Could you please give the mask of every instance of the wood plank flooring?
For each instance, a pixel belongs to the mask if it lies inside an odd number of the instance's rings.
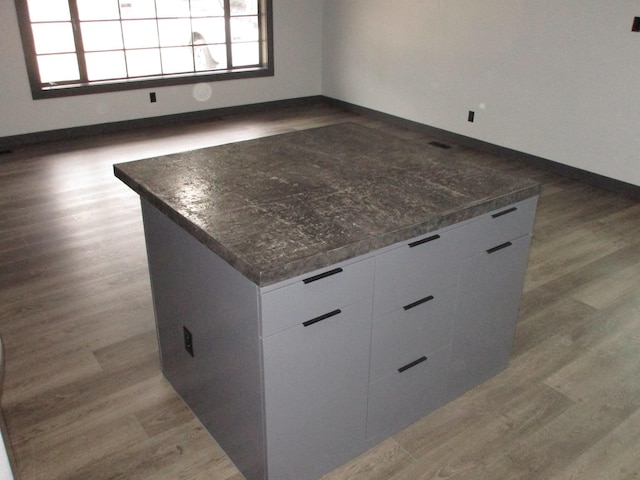
[[[227,117],[205,123],[81,139],[26,147],[0,156],[0,330],[7,352],[3,405],[22,480],[180,479],[185,480],[239,480],[243,478],[169,385],[160,372],[138,197],[113,176],[113,163],[352,120],[408,138],[421,138],[417,133],[321,104]],[[509,160],[479,154],[478,161],[543,183],[512,362],[507,370],[324,477],[328,480],[509,479],[597,480],[640,479],[640,202]]]

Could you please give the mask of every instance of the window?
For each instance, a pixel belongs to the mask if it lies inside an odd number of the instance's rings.
[[[273,75],[273,57],[271,17],[271,0],[16,0],[26,60],[34,99],[60,96],[260,76]]]

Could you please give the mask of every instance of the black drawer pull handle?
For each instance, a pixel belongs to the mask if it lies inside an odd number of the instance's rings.
[[[512,245],[512,243],[511,242],[507,242],[502,244],[487,250],[485,251],[489,254],[491,254],[498,251],[508,247]]]
[[[303,327],[307,327],[324,320],[342,313],[340,309],[335,310],[320,316],[314,318],[307,321],[303,322]]]
[[[429,237],[428,237],[408,244],[410,248],[412,248],[441,238],[440,235],[434,235]]]
[[[419,300],[405,306],[403,308],[405,311],[411,309],[434,299],[434,295],[430,295],[428,296],[423,298]]]
[[[343,272],[343,268],[337,268],[332,270],[310,277],[302,280],[304,284],[308,284],[322,279],[339,273]]]
[[[433,141],[429,142],[430,145],[443,149],[450,149],[451,147],[450,145],[437,141]]]
[[[497,213],[491,215],[493,219],[494,218],[497,218],[504,215],[511,213],[517,210],[517,207],[512,207]]]
[[[428,357],[424,356],[400,368],[398,368],[398,372],[401,373],[417,365],[426,361]]]

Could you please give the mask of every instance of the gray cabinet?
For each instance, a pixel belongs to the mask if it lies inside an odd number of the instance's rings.
[[[413,239],[375,257],[376,263],[371,350],[370,384],[368,402],[367,440],[372,443],[378,442],[438,407],[446,400],[447,390],[446,386],[449,351],[451,339],[459,252],[459,238],[464,228],[451,228]]]
[[[510,358],[514,336],[530,241],[530,236],[524,236],[507,243],[500,244],[498,250],[489,249],[480,255],[472,257],[463,263],[460,273],[451,356],[449,378],[450,397],[456,397],[506,368]]]
[[[506,368],[510,357],[527,263],[537,197],[484,215],[468,225],[469,235],[465,237],[466,246],[463,250],[466,258],[460,267],[459,272],[449,375],[449,389],[451,398],[458,396]]]
[[[291,282],[283,282],[270,288],[262,288],[261,293],[261,311],[262,315],[261,328],[262,336],[266,338],[275,333],[298,325],[304,321],[315,318],[342,306],[352,303],[363,298],[371,298],[374,278],[373,273],[374,264],[372,258],[367,261],[351,262],[335,266],[305,275]]]
[[[505,208],[499,209],[452,227],[410,240],[376,256],[375,289],[373,315],[367,437],[371,443],[381,440],[504,369],[509,362],[526,267],[537,198],[530,198]]]
[[[367,442],[374,444],[414,422],[429,412],[435,410],[447,400],[447,371],[449,352],[449,345],[438,350],[427,352],[407,364],[402,365],[394,372],[370,384],[368,403]]]
[[[313,480],[506,367],[510,354],[526,264],[536,199],[532,198],[503,209],[322,269],[261,289],[143,200],[145,230],[163,372],[189,406],[249,480]],[[185,332],[189,332],[192,351],[185,345]]]
[[[262,316],[266,435],[268,450],[268,479],[314,479],[362,452],[366,425],[373,275],[373,257],[315,272],[286,285],[265,291],[261,296]]]
[[[269,456],[268,469],[269,479],[312,479],[345,462],[362,451],[366,425],[370,326],[370,297],[336,309],[329,313],[340,312],[306,326],[302,323],[283,332],[271,336],[263,340],[266,434]]]
[[[413,303],[455,281],[456,265],[458,263],[460,246],[465,234],[463,229],[453,227],[412,239],[397,245],[392,249],[376,255],[374,307],[375,312],[389,312]]]

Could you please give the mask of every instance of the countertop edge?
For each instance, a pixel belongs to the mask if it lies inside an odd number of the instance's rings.
[[[242,259],[225,248],[193,222],[181,215],[172,207],[159,199],[152,193],[125,173],[115,164],[114,169],[115,176],[171,220],[184,229],[212,252],[219,256],[260,288],[270,286],[302,274],[327,267],[392,245],[472,218],[519,201],[539,195],[542,186],[537,182],[530,180],[528,185],[501,195],[476,201],[463,208],[433,216],[424,222],[378,236],[369,237],[361,241],[306,257],[270,268],[258,271]]]
[[[141,184],[133,179],[119,168],[118,163],[114,167],[114,175],[143,199],[191,235],[199,242],[239,271],[246,277],[259,287],[264,286],[259,284],[260,274],[255,275],[251,266],[217,242],[208,234],[197,225],[177,212],[176,209],[161,200]]]
[[[242,272],[260,288],[270,286],[288,279],[317,270],[367,254],[453,225],[524,200],[538,196],[541,190],[541,184],[532,180],[530,185],[498,196],[471,203],[467,207],[433,216],[424,222],[355,243],[324,252],[269,269],[260,272],[256,275],[248,275]]]

